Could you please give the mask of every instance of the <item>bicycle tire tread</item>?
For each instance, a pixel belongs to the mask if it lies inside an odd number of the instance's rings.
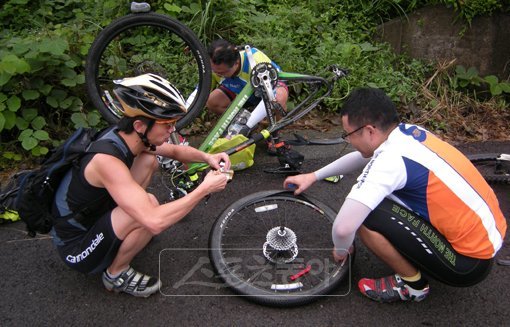
[[[86,59],[85,76],[87,91],[94,106],[98,109],[105,120],[109,123],[116,123],[119,118],[109,111],[103,103],[96,80],[99,67],[99,60],[109,43],[119,34],[133,27],[148,25],[164,28],[177,35],[188,45],[196,60],[200,81],[199,83],[200,89],[195,99],[193,104],[186,115],[177,122],[176,129],[179,130],[188,125],[198,116],[204,107],[209,94],[211,82],[211,71],[210,64],[206,49],[191,29],[179,21],[165,15],[150,12],[144,13],[128,14],[113,21],[98,34],[90,48]]]
[[[510,164],[506,164],[506,171],[497,171],[496,167],[498,163],[498,159],[501,154],[499,153],[480,153],[478,154],[471,154],[467,155],[468,158],[473,164],[480,172],[486,181],[491,184],[510,184],[510,170],[509,168]],[[482,169],[479,167],[488,165],[492,166],[488,169]]]

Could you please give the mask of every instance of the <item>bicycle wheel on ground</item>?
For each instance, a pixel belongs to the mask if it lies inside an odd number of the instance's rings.
[[[165,78],[180,90],[185,99],[189,99],[196,87],[197,93],[188,109],[188,114],[179,120],[176,126],[178,130],[191,123],[204,107],[210,90],[211,82],[211,71],[209,59],[206,50],[192,30],[177,20],[164,15],[153,13],[139,13],[128,15],[115,20],[98,34],[89,51],[86,62],[85,73],[87,90],[92,103],[109,123],[116,123],[123,115],[108,104],[108,97],[112,96],[113,80],[134,76],[146,73],[155,73]]]
[[[334,261],[332,254],[331,230],[336,214],[332,209],[315,199],[305,195],[295,196],[290,191],[273,190],[255,193],[241,199],[230,205],[218,218],[212,228],[209,240],[209,254],[213,267],[225,284],[249,299],[261,304],[273,306],[293,306],[308,303],[334,290],[349,273],[350,259],[341,264]]]
[[[468,159],[472,162],[486,180],[487,182],[492,183],[510,184],[510,154],[492,153],[482,153],[480,154],[468,155]]]

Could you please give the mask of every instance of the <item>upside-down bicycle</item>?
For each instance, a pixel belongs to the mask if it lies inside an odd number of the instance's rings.
[[[208,56],[203,46],[192,31],[188,27],[176,20],[167,16],[150,12],[138,12],[149,9],[139,4],[135,6],[137,11],[114,21],[99,33],[92,44],[87,57],[85,72],[87,89],[92,102],[108,122],[116,122],[122,115],[111,103],[111,94],[114,80],[127,76],[132,76],[148,72],[155,73],[167,79],[177,87],[188,101],[188,112],[176,125],[177,132],[192,122],[202,111],[210,91],[211,83],[211,70]],[[229,126],[243,110],[243,106],[252,94],[257,94],[265,104],[269,126],[259,133],[254,134],[245,142],[226,151],[229,156],[244,149],[252,144],[268,138],[277,131],[297,121],[317,106],[322,100],[330,95],[335,81],[347,75],[347,70],[332,66],[332,74],[326,77],[278,71],[269,63],[262,63],[252,67],[250,81],[227,109],[198,148],[205,152],[209,152],[215,143],[227,130]],[[185,166],[178,162],[170,161],[164,164],[165,183],[171,190],[171,198],[177,198],[185,194],[195,186],[198,179],[197,172],[206,168],[204,164],[192,164]],[[276,119],[277,105],[273,98],[273,89],[278,81],[284,81],[294,95],[294,101],[280,119]],[[172,142],[179,144],[178,136],[174,135]],[[250,46],[245,46],[248,55],[251,56]]]

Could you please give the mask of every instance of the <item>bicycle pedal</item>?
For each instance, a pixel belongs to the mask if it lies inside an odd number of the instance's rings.
[[[275,174],[290,175],[296,175],[301,173],[300,171],[293,168],[289,165],[286,165],[271,169],[264,169],[263,171],[267,173]]]
[[[497,259],[497,264],[503,266],[510,266],[510,259]]]

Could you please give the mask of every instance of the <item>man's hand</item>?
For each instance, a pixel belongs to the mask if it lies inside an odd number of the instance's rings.
[[[352,244],[349,248],[348,250],[343,249],[343,250],[338,251],[335,249],[332,250],[333,257],[336,262],[341,263],[348,259],[350,255],[352,255],[354,252],[354,244]]]
[[[226,153],[222,152],[223,153],[212,154],[208,154],[205,161],[213,170],[220,170],[221,167],[225,170],[229,170],[231,165],[230,159],[228,155]]]
[[[287,177],[284,181],[283,186],[286,189],[295,189],[294,194],[297,195],[303,192],[309,187],[317,180],[316,177],[314,173],[306,173],[308,174],[303,174],[292,176]]]
[[[208,194],[209,194],[221,191],[225,188],[228,180],[228,176],[218,170],[211,170],[205,177],[203,181],[199,186],[199,187],[204,188],[206,189]]]

